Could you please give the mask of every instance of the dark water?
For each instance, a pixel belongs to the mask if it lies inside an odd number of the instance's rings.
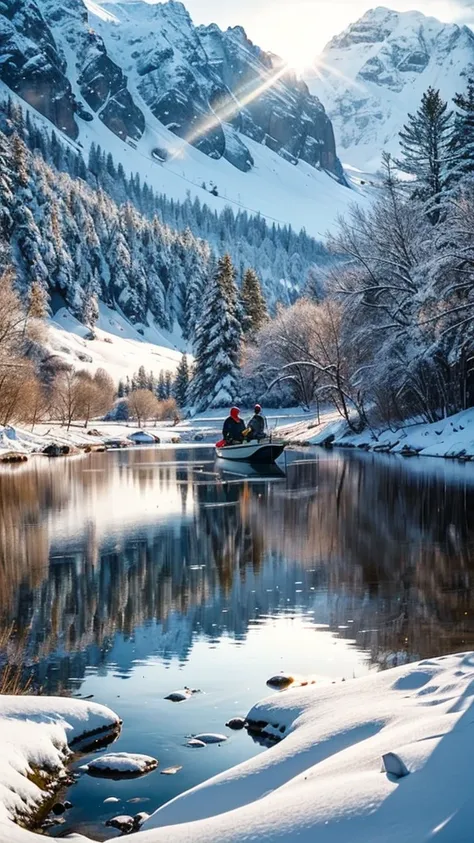
[[[104,821],[119,813],[151,812],[170,798],[219,771],[264,750],[244,732],[230,734],[224,724],[230,716],[242,714],[267,691],[265,679],[282,669],[339,679],[433,655],[474,648],[472,579],[474,574],[474,467],[437,460],[411,460],[353,452],[293,451],[273,474],[237,476],[235,465],[217,466],[210,448],[150,449],[92,455],[63,461],[36,460],[0,471],[0,615],[4,654],[12,661],[26,659],[34,684],[46,693],[74,693],[108,704],[124,719],[123,731],[113,749],[148,753],[160,759],[159,770],[138,780],[115,782],[82,776],[67,795],[75,805],[54,835],[76,830],[103,839],[117,835]],[[213,730],[230,735],[228,742],[196,751],[184,746],[186,735]],[[166,694],[185,685],[204,691],[180,705],[163,700]],[[160,775],[160,770],[173,765],[183,765],[175,776]],[[119,804],[102,804],[109,795],[119,797]],[[4,644],[12,623],[16,633]]]

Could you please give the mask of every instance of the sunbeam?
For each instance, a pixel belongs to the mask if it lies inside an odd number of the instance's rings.
[[[185,141],[190,144],[195,144],[196,141],[205,136],[211,131],[219,126],[223,122],[227,122],[237,113],[243,108],[260,96],[267,90],[273,87],[290,69],[288,64],[285,64],[263,82],[245,93],[244,92],[249,88],[248,84],[234,94],[234,99],[229,101],[214,111],[212,115],[201,123],[196,129],[186,136]],[[178,157],[180,150],[177,150],[173,157]]]

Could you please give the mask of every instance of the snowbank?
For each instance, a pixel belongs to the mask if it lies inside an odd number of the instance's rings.
[[[60,698],[0,695],[0,841],[14,839],[11,821],[19,818],[28,819],[54,792],[49,789],[63,772],[65,763],[70,753],[69,746],[80,738],[120,726],[119,718],[112,710],[96,703]],[[2,827],[6,823],[9,829],[6,834],[2,834]],[[38,776],[44,776],[41,788]]]
[[[285,738],[270,750],[199,786],[162,807],[145,823],[138,843],[163,843],[173,837],[183,843],[235,843],[248,840],[313,842],[320,839],[330,843],[393,843],[428,840],[458,843],[471,839],[473,814],[470,786],[473,742],[474,654],[470,653],[426,661],[336,685],[293,689],[276,694],[260,703],[249,712],[248,718],[284,730]],[[406,765],[410,775],[399,779],[382,771],[382,755],[394,751]],[[169,825],[180,825],[170,832]]]
[[[177,797],[150,816],[130,843],[169,843],[170,838],[185,843],[244,843],[251,840],[309,843],[320,839],[328,843],[419,843],[430,840],[440,843],[467,843],[472,837],[473,813],[471,794],[472,749],[474,744],[474,652],[421,661],[344,683],[292,688],[274,694],[253,707],[246,718],[261,728],[268,724],[284,738],[267,751]],[[15,843],[39,843],[39,836],[11,824],[7,817],[29,802],[34,805],[37,788],[20,773],[31,763],[44,763],[60,769],[66,749],[66,738],[95,723],[114,719],[114,715],[101,707],[67,700],[18,700],[11,703],[7,697],[1,708],[0,737],[6,749],[0,767],[1,792],[0,839]],[[30,705],[33,722],[26,723],[25,705]],[[386,772],[382,758],[387,766],[404,776]],[[19,725],[19,733],[12,733],[11,726]],[[17,725],[11,705],[16,706]]]
[[[111,423],[99,421],[93,421],[87,431],[83,426],[73,426],[68,430],[60,424],[53,422],[36,425],[34,432],[28,431],[20,427],[12,427],[0,428],[0,458],[6,453],[17,453],[26,454],[41,453],[48,444],[53,444],[73,446],[81,449],[99,447],[112,442],[126,443],[131,447],[135,444],[142,444],[132,437],[138,433],[136,425],[121,423]],[[142,442],[159,442],[165,444],[169,444],[179,439],[183,429],[179,430],[170,423],[165,422],[156,427],[142,427],[139,432],[143,433]],[[92,431],[99,435],[91,435]]]
[[[332,445],[343,447],[357,447],[371,450],[403,454],[468,459],[474,459],[474,407],[434,423],[407,423],[403,426],[391,429],[366,430],[359,434],[352,433],[345,422],[336,414],[326,414],[319,426],[314,418],[285,428],[279,428],[278,433],[291,441],[305,442],[309,444],[318,445],[325,443],[329,437],[334,437]]]

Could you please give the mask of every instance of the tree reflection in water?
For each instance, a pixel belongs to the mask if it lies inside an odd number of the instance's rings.
[[[14,623],[17,631],[6,646],[3,659],[15,660],[19,645],[39,684],[50,692],[72,687],[90,665],[105,669],[108,653],[118,632],[127,637],[149,622],[156,623],[155,650],[163,658],[187,659],[197,635],[216,641],[225,633],[243,641],[255,617],[300,611],[354,641],[373,663],[383,665],[474,647],[472,611],[474,472],[471,467],[430,460],[409,461],[354,452],[289,454],[286,476],[240,476],[217,469],[211,451],[142,449],[54,461],[38,458],[25,465],[0,470],[0,619],[4,633]]]

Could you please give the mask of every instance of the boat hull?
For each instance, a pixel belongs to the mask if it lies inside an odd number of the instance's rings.
[[[226,460],[248,462],[255,464],[266,465],[274,463],[284,451],[285,445],[281,443],[266,442],[252,442],[239,445],[226,446],[222,448],[216,447],[216,452],[218,457]]]

